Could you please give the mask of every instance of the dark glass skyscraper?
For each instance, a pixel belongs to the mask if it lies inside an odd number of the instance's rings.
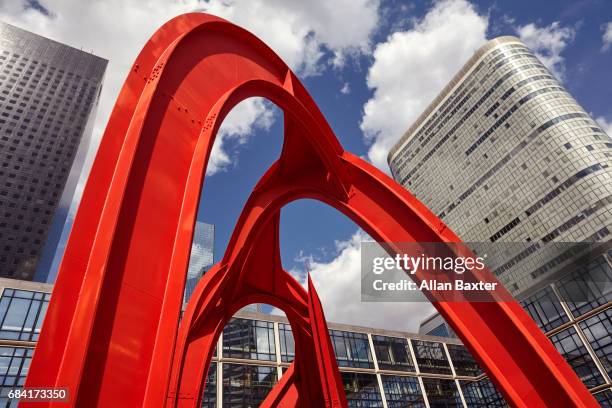
[[[198,282],[208,268],[212,267],[214,260],[214,225],[196,221],[194,231],[190,257],[187,273],[184,296],[185,305],[189,300]]]
[[[4,23],[0,23],[0,276],[30,280],[37,274],[37,280],[45,280],[54,255],[81,170],[88,146],[107,61],[101,58]]]

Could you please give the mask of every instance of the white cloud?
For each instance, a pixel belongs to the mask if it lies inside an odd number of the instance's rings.
[[[605,24],[604,24],[603,28],[604,32],[602,40],[603,42],[603,50],[605,51],[609,49],[612,44],[612,21]]]
[[[341,323],[412,332],[417,332],[420,321],[429,316],[435,310],[429,302],[361,302],[361,262],[360,245],[362,241],[372,241],[363,231],[357,231],[349,240],[336,242],[336,257],[329,262],[310,261],[310,271],[314,284],[323,306],[326,319],[331,322]],[[290,271],[304,286],[306,279],[305,273],[298,271]]]
[[[612,121],[608,121],[605,117],[598,117],[596,120],[603,130],[611,137],[612,137]]]
[[[236,160],[237,151],[232,152],[224,148],[224,144],[228,141],[235,141],[239,144],[243,144],[247,142],[253,129],[255,128],[268,130],[274,121],[274,116],[273,111],[265,100],[261,98],[251,98],[242,102],[232,109],[226,118],[213,145],[211,156],[207,169],[207,175],[213,175],[218,172],[228,170]]]
[[[350,90],[350,85],[347,81],[342,87],[340,90],[341,93],[347,95],[345,94],[349,94],[351,89]]]
[[[327,64],[333,63],[341,54],[369,51],[370,37],[378,22],[378,0],[343,0],[333,3],[321,0],[306,3],[301,1],[227,0],[152,0],[144,2],[139,0],[102,0],[94,1],[72,0],[38,0],[40,4],[49,11],[48,15],[28,6],[32,2],[24,0],[0,1],[0,19],[36,33],[94,53],[108,59],[109,63],[86,166],[90,165],[119,90],[134,59],[145,42],[164,22],[177,15],[198,10],[218,15],[246,28],[264,40],[300,75],[316,74]],[[245,142],[254,127],[268,127],[273,119],[267,106],[258,99],[250,99],[239,104],[225,121],[218,137],[208,171],[210,175],[228,168],[237,155],[223,148],[232,137],[240,142]],[[82,192],[84,176],[77,190]],[[331,53],[327,62],[323,56]]]
[[[369,160],[382,170],[389,171],[386,159],[388,151],[470,57],[486,40],[485,34],[488,24],[488,17],[479,14],[471,4],[464,0],[448,0],[435,3],[434,7],[420,20],[416,21],[411,30],[392,33],[385,42],[378,44],[373,54],[374,62],[368,72],[367,85],[374,90],[374,96],[365,104],[361,125],[367,141],[371,143],[368,153]]]
[[[560,55],[566,47],[574,38],[576,33],[574,29],[569,27],[562,27],[558,22],[554,22],[546,27],[538,27],[532,23],[522,26],[517,29],[517,34],[524,43],[535,52],[538,57],[559,79],[563,79],[564,69],[564,58]]]

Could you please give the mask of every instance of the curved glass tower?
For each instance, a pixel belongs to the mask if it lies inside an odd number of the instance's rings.
[[[609,346],[612,341],[612,253],[610,249],[612,222],[612,140],[564,88],[554,76],[520,40],[514,37],[501,37],[490,41],[479,49],[411,127],[389,153],[388,160],[394,178],[419,198],[465,241],[475,246],[496,244],[506,249],[502,265],[493,270],[501,281],[514,295],[602,404],[608,404],[612,395],[612,351]],[[546,254],[548,247],[568,242],[590,242],[588,256],[572,262],[563,258],[567,251]],[[419,331],[424,334],[454,335],[439,314],[423,320]]]
[[[549,242],[609,241],[612,227],[612,140],[571,96],[562,85],[524,44],[514,37],[501,37],[490,41],[478,50],[389,153],[388,160],[394,178],[419,198],[466,242],[522,242],[520,249],[536,255]],[[529,268],[519,271],[514,268],[502,268],[496,271],[499,278],[516,297],[532,293],[544,284],[557,269],[540,269],[536,260]],[[523,256],[519,258],[508,257],[507,261],[527,263],[537,255]]]

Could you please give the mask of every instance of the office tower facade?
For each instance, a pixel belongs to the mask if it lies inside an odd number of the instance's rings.
[[[198,282],[208,268],[212,266],[214,262],[214,225],[196,221],[193,237],[191,250],[186,280],[184,296],[185,305],[189,300]]]
[[[93,55],[4,23],[0,24],[0,276],[5,277],[32,280],[36,274],[38,280],[44,281],[51,265],[74,192],[88,146],[107,61]]]
[[[560,83],[526,46],[515,37],[501,37],[489,42],[478,50],[388,154],[388,160],[394,178],[424,203],[466,242],[506,245],[503,263],[492,269],[504,285],[521,303],[591,390],[609,389],[612,375],[612,268],[610,231],[612,222],[612,140],[566,91]],[[564,258],[568,251],[546,253],[547,247],[562,242],[593,242],[587,256],[575,264]],[[440,317],[432,316],[423,322],[420,332],[431,333],[440,330]]]

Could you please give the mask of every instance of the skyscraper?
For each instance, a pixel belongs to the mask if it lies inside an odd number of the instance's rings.
[[[213,265],[214,259],[214,225],[208,224],[200,221],[196,221],[187,274],[184,297],[184,303],[188,302],[199,280],[208,268]]]
[[[0,22],[0,276],[32,280],[36,272],[38,280],[45,281],[55,252],[81,170],[88,146],[107,61],[101,58],[10,25]]]
[[[388,160],[394,178],[419,198],[465,241],[475,243],[520,242],[520,252],[509,250],[502,265],[492,270],[532,317],[574,369],[589,389],[609,388],[612,375],[612,333],[612,258],[610,230],[612,226],[612,140],[569,94],[562,85],[524,44],[514,37],[501,37],[490,41],[478,50],[411,127],[389,153]],[[576,264],[566,261],[563,253],[543,255],[548,244],[561,242],[593,242],[595,251]],[[424,333],[443,333],[442,318],[432,316],[423,322],[421,328]]]
[[[612,220],[612,190],[610,160],[612,153],[612,141],[524,44],[514,37],[502,37],[489,42],[476,53],[389,153],[389,162],[394,178],[412,192],[431,209],[466,242],[530,242],[535,248],[552,241],[608,241]],[[499,272],[498,277],[515,296],[532,291],[535,278],[506,271]]]

